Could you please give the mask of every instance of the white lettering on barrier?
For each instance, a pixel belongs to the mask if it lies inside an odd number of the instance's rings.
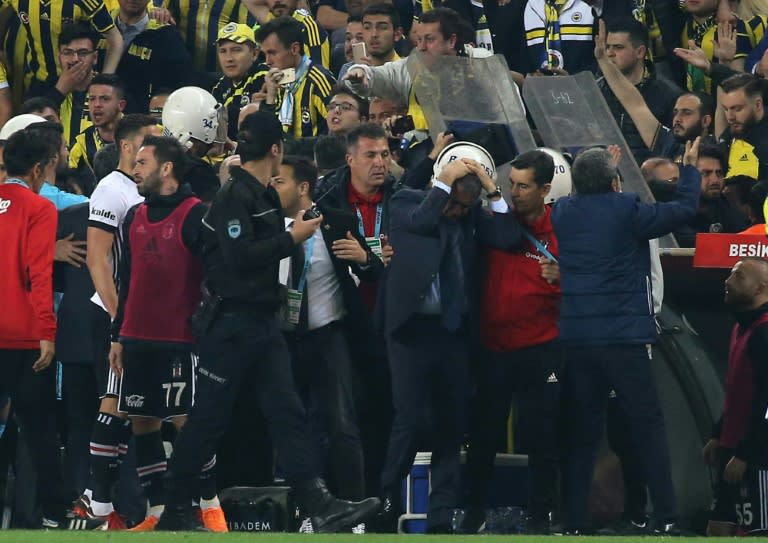
[[[752,244],[730,244],[728,253],[729,257],[737,257],[741,258],[748,257],[753,257],[768,258],[768,244],[758,243]]]

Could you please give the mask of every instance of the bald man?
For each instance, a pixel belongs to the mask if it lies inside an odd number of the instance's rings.
[[[758,258],[747,258],[736,263],[725,283],[725,302],[734,311],[735,321],[730,347],[723,414],[714,427],[712,436],[703,448],[703,458],[708,464],[716,466],[719,477],[714,490],[714,502],[708,527],[708,536],[733,536],[737,531],[746,535],[764,534],[768,532],[768,520],[764,513],[768,504],[768,422],[766,419],[768,403],[768,261]]]

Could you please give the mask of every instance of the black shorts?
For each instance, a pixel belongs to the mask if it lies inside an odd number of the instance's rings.
[[[768,468],[748,468],[741,483],[740,499],[735,508],[738,526],[738,533],[745,535],[760,535],[768,533]]]
[[[123,372],[119,394],[119,411],[134,416],[156,417],[163,419],[188,414],[194,399],[196,356],[189,352],[163,349],[145,350],[125,345],[123,353]]]
[[[100,399],[107,397],[116,398],[118,397],[120,385],[120,376],[111,371],[108,357],[110,349],[111,325],[111,319],[108,313],[95,303],[92,303],[92,316],[93,350],[95,358],[95,368],[97,383],[97,390]]]

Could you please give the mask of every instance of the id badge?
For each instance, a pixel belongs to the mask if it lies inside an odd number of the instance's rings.
[[[375,255],[381,259],[383,258],[382,243],[380,238],[376,237],[366,237],[365,239],[366,243],[371,250]]]
[[[290,324],[297,325],[299,324],[303,293],[294,289],[287,289],[287,320]]]

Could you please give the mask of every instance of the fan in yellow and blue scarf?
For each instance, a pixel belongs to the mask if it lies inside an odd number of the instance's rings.
[[[581,0],[528,0],[524,12],[524,19],[528,52],[531,62],[540,69],[563,69],[572,74],[594,66],[594,39],[596,18],[590,5]]]

